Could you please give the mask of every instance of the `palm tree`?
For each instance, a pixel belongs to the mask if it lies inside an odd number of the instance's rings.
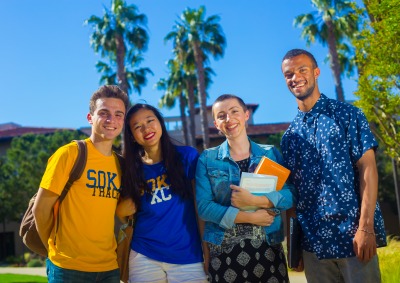
[[[132,89],[140,95],[141,93],[141,87],[147,84],[147,74],[154,74],[149,68],[137,68],[132,71],[126,67],[125,70],[126,80],[128,84],[127,88],[128,92],[126,93],[131,93]],[[117,75],[115,62],[110,61],[110,65],[102,61],[98,61],[96,64],[96,68],[99,73],[103,73],[100,79],[100,84],[114,85],[118,84]],[[139,54],[133,57],[133,58],[129,60],[131,66],[134,67],[138,66],[142,62],[142,58]]]
[[[159,107],[174,108],[177,97],[179,100],[179,106],[182,123],[185,144],[192,146],[194,145],[193,140],[189,136],[188,132],[189,126],[188,128],[185,109],[187,104],[187,100],[184,94],[185,88],[185,81],[184,74],[181,69],[178,61],[172,59],[168,61],[167,65],[169,69],[169,77],[166,79],[161,79],[156,83],[157,89],[165,91],[165,94],[160,98],[159,103]]]
[[[182,79],[182,90],[186,92],[186,96],[189,113],[188,132],[189,132],[187,144],[194,146],[196,145],[195,128],[195,105],[198,100],[195,96],[195,86],[197,82],[197,77],[195,73],[195,66],[193,53],[188,41],[187,33],[183,26],[177,25],[173,27],[173,31],[169,32],[164,39],[165,43],[170,40],[173,42],[173,53],[175,57],[173,60],[175,64],[174,72],[179,72],[180,76]],[[174,75],[170,73],[170,77]],[[176,74],[174,78],[177,78]],[[182,115],[182,121],[184,118]]]
[[[199,96],[201,124],[201,128],[203,139],[203,146],[205,149],[209,147],[209,139],[207,115],[206,103],[207,93],[206,95],[205,74],[205,69],[204,64],[209,54],[213,56],[214,59],[218,59],[222,57],[224,53],[224,49],[226,45],[226,41],[219,23],[220,17],[216,15],[205,18],[205,7],[201,6],[198,10],[187,8],[182,14],[179,20],[174,28],[175,32],[180,33],[183,39],[187,40],[188,50],[192,50],[197,74],[197,88]]]
[[[156,87],[160,90],[166,91],[159,101],[159,106],[161,107],[174,108],[177,98],[179,101],[180,115],[181,117],[185,141],[186,145],[196,146],[195,123],[195,106],[198,102],[198,91],[196,87],[197,78],[194,69],[188,71],[184,69],[190,69],[187,65],[183,66],[176,57],[168,61],[167,65],[169,69],[169,77],[166,79],[162,78],[157,82]],[[205,67],[205,80],[206,90],[212,83],[211,76],[216,74],[210,67]],[[187,120],[186,111],[185,113],[186,106],[188,106],[189,112],[189,119]]]
[[[308,14],[303,14],[296,17],[294,21],[295,26],[303,28],[302,36],[309,45],[317,40],[324,45],[328,44],[329,54],[329,59],[334,78],[337,100],[344,101],[344,95],[341,78],[341,75],[344,71],[345,66],[354,66],[350,60],[346,60],[344,56],[342,56],[349,47],[345,42],[350,40],[356,36],[358,29],[358,18],[354,9],[354,5],[351,1],[341,0],[311,0],[312,4],[316,10]]]
[[[100,53],[101,57],[105,57],[109,59],[110,63],[98,62],[96,66],[99,71],[103,72],[101,82],[112,83],[118,83],[121,89],[128,93],[132,88],[140,94],[141,87],[146,84],[146,75],[152,71],[147,68],[138,69],[134,71],[130,71],[127,67],[136,67],[142,60],[141,53],[147,49],[149,38],[146,30],[147,18],[144,14],[139,14],[138,9],[135,5],[127,5],[124,0],[112,0],[111,7],[111,11],[104,7],[104,14],[102,18],[93,15],[84,23],[92,25],[93,31],[90,42],[96,53]]]

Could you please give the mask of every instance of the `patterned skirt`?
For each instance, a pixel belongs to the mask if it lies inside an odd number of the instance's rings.
[[[264,237],[253,237],[252,239],[236,237],[237,241],[228,241],[224,240],[220,246],[214,245],[209,243],[210,251],[209,282],[217,282],[258,283],[288,283],[289,281],[285,255],[282,244],[274,245],[268,245]]]

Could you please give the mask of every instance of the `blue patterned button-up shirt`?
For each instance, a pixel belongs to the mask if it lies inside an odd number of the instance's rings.
[[[352,242],[358,226],[360,214],[359,178],[356,163],[368,149],[376,149],[377,143],[361,110],[351,105],[327,98],[322,93],[320,98],[312,109],[306,113],[299,110],[297,115],[282,138],[281,146],[286,166],[291,170],[290,178],[296,189],[297,198],[296,213],[300,221],[303,232],[303,249],[316,254],[318,258],[343,258],[355,256]],[[374,222],[378,245],[385,245],[386,237],[381,212],[377,203]]]

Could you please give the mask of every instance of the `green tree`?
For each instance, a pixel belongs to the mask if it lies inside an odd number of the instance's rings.
[[[182,91],[186,92],[187,108],[188,106],[189,116],[187,127],[188,136],[187,145],[196,146],[195,119],[195,106],[198,101],[198,97],[196,97],[195,92],[197,81],[193,51],[189,44],[187,35],[185,28],[180,25],[175,25],[172,31],[168,33],[164,39],[164,42],[172,41],[174,58],[174,68],[170,70],[170,77],[173,81],[180,80],[180,86]],[[184,119],[183,115],[181,118]]]
[[[311,0],[312,6],[317,10],[310,13],[297,16],[294,21],[294,25],[303,29],[301,36],[306,40],[307,45],[309,45],[317,40],[324,45],[328,45],[329,53],[328,57],[333,74],[337,99],[345,102],[341,76],[346,71],[351,74],[353,69],[352,59],[347,55],[353,51],[347,42],[356,36],[358,29],[358,17],[355,8],[355,4],[350,1],[342,0]]]
[[[134,5],[127,5],[125,1],[121,0],[112,0],[111,5],[111,10],[104,8],[104,14],[102,18],[93,15],[84,23],[91,25],[93,29],[90,42],[96,53],[100,53],[101,57],[108,58],[109,64],[99,61],[96,65],[98,71],[103,74],[100,80],[101,83],[112,84],[118,84],[122,90],[129,94],[132,89],[141,94],[141,87],[147,84],[147,75],[153,72],[148,68],[140,68],[138,67],[142,60],[142,52],[146,51],[149,39],[146,29],[147,19],[146,15],[138,13],[138,8]]]
[[[4,156],[0,160],[0,220],[3,224],[3,232],[7,221],[20,221],[28,205],[30,199],[38,189],[40,181],[46,167],[47,161],[50,156],[59,147],[75,139],[82,139],[88,136],[81,134],[77,131],[60,131],[50,135],[39,135],[29,134],[14,138],[11,143],[11,145]]]
[[[184,94],[185,88],[185,80],[184,73],[180,67],[179,61],[170,59],[167,64],[169,71],[169,77],[166,79],[162,78],[156,83],[157,89],[164,91],[164,95],[160,98],[159,103],[159,107],[163,107],[172,108],[175,106],[176,100],[179,100],[179,104],[180,114],[184,136],[184,140],[185,144],[192,146],[194,145],[192,141],[193,141],[188,132],[189,127],[187,122],[185,108],[186,110],[187,100]]]
[[[170,59],[167,64],[169,71],[169,76],[167,79],[161,78],[156,85],[158,89],[164,91],[164,95],[159,99],[159,106],[161,107],[174,108],[177,99],[179,103],[180,114],[184,135],[185,144],[196,147],[195,116],[195,106],[198,102],[198,90],[196,86],[197,77],[194,71],[194,68],[191,68],[186,65],[182,64],[177,60]],[[204,69],[205,73],[205,80],[206,90],[212,83],[211,76],[216,74],[209,66]],[[186,106],[189,110],[189,118],[186,114]]]
[[[390,156],[400,162],[400,121],[399,117],[400,109],[400,15],[397,10],[400,9],[400,0],[368,0],[364,2],[368,16],[365,17],[364,25],[360,37],[352,41],[356,47],[359,75],[358,88],[355,94],[361,99],[355,102],[357,106],[361,107],[370,121],[377,126],[373,128],[374,133],[385,146],[385,152]]]
[[[398,165],[400,161],[400,121],[399,117],[400,109],[400,28],[400,14],[397,12],[400,7],[400,0],[365,0],[364,3],[367,16],[364,17],[363,28],[359,37],[352,42],[356,47],[357,61],[359,72],[358,88],[356,94],[360,99],[356,101],[356,105],[362,108],[368,118],[374,125],[373,130],[375,135],[380,141],[384,145],[385,153],[392,157],[393,184],[397,200],[397,211],[400,212],[400,182],[398,174]]]
[[[266,144],[275,146],[280,152],[280,143],[284,132],[279,132],[281,133],[270,134],[259,136],[250,136],[250,137],[254,142],[262,144]]]
[[[0,219],[5,220],[20,220],[23,212],[25,211],[29,200],[37,190],[49,157],[59,147],[76,139],[86,138],[87,136],[79,133],[78,131],[60,131],[50,135],[41,135],[29,134],[14,138],[11,143],[11,145],[2,159],[2,165],[0,171],[0,197],[2,205],[0,207]]]
[[[226,43],[222,28],[219,24],[220,17],[216,15],[205,18],[205,7],[201,6],[198,10],[188,8],[184,10],[178,22],[176,23],[175,30],[181,32],[187,38],[188,48],[192,50],[197,74],[197,86],[200,109],[201,128],[203,139],[203,147],[208,149],[209,143],[209,139],[206,102],[207,96],[206,92],[205,71],[204,63],[209,54],[215,59],[219,59],[223,56]]]
[[[384,147],[379,147],[376,153],[376,160],[379,178],[378,179],[378,196],[379,202],[383,203],[384,202],[389,204],[393,212],[396,213],[397,208],[396,207],[396,195],[394,189],[394,182],[393,175],[392,160],[388,155],[384,153]]]
[[[187,103],[189,114],[189,120],[187,124],[189,134],[188,137],[188,144],[196,147],[195,117],[196,111],[195,106],[199,100],[198,78],[197,76],[194,52],[189,40],[189,34],[187,31],[186,27],[180,24],[173,25],[172,31],[168,33],[164,39],[165,42],[172,41],[173,46],[174,68],[170,69],[170,75],[168,81],[174,81],[179,80],[179,86],[186,96],[180,101]],[[211,75],[215,75],[214,71],[209,67],[204,67],[204,82],[206,90],[208,89],[212,82]],[[206,53],[203,53],[202,61],[205,64],[209,63],[208,58]],[[160,100],[162,104],[164,97]],[[175,87],[172,83],[171,87]],[[174,75],[171,71],[174,70]],[[167,104],[166,107],[170,107]]]

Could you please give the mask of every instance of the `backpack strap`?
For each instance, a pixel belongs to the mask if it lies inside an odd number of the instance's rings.
[[[59,217],[60,219],[59,207],[61,203],[66,196],[66,195],[69,191],[74,181],[75,181],[80,178],[82,174],[86,164],[87,158],[87,146],[85,141],[83,140],[73,140],[77,143],[78,147],[78,155],[75,161],[68,180],[64,187],[64,188],[57,202],[59,202],[58,203],[55,210],[56,216],[56,225],[55,232],[57,235],[59,224]]]
[[[80,178],[82,174],[86,164],[87,158],[87,149],[86,142],[83,140],[73,140],[77,143],[78,147],[78,155],[70,174],[69,178],[59,198],[59,203],[61,203],[70,189],[74,181],[75,181]]]

